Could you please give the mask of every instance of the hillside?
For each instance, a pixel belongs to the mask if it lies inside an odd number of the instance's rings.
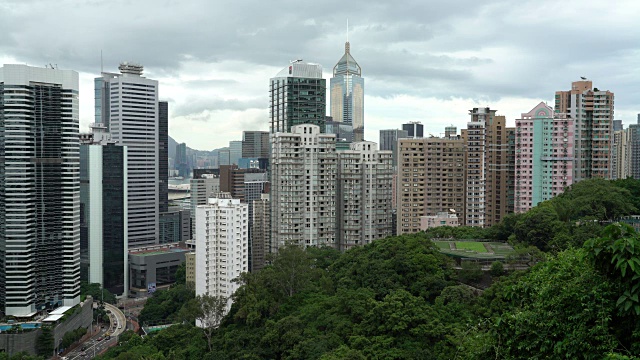
[[[219,327],[208,332],[189,325],[176,325],[144,339],[132,334],[123,337],[121,344],[104,355],[102,359],[320,359],[535,359],[558,358],[587,359],[631,359],[640,354],[640,300],[640,235],[626,224],[607,224],[616,218],[636,211],[638,180],[611,181],[593,180],[576,184],[562,196],[541,204],[527,213],[508,217],[502,224],[490,229],[440,228],[430,232],[386,238],[342,254],[332,249],[285,247],[271,265],[256,273],[243,274],[240,280],[243,285],[234,297],[234,305]],[[509,238],[518,256],[529,261],[531,269],[506,273],[493,271],[493,285],[481,293],[460,282],[466,278],[465,269],[455,272],[450,258],[440,252],[431,238]],[[191,324],[198,315],[198,298],[187,297],[181,305],[171,289],[152,303],[157,309],[156,314]],[[177,285],[175,294],[185,294],[184,285]]]

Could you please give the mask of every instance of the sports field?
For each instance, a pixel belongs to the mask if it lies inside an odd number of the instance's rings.
[[[480,259],[495,258],[504,258],[513,252],[513,248],[507,243],[495,242],[464,241],[456,240],[447,241],[443,240],[434,241],[434,242],[441,252],[459,257],[482,258]]]

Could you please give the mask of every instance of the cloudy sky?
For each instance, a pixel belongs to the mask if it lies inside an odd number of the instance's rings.
[[[144,64],[146,76],[160,81],[160,98],[170,102],[170,136],[197,149],[208,150],[224,146],[231,140],[241,140],[242,130],[268,130],[268,80],[295,58],[323,64],[326,79],[344,51],[348,18],[351,53],[362,67],[365,80],[365,139],[377,141],[379,129],[398,128],[405,121],[422,121],[430,133],[439,134],[448,123],[465,128],[470,108],[490,105],[511,122],[543,100],[552,103],[555,90],[567,90],[581,76],[589,77],[597,88],[615,91],[615,117],[627,124],[634,123],[640,110],[640,33],[638,29],[639,1],[540,0],[498,1],[457,0],[443,1],[334,0],[316,1],[268,0],[73,0],[0,0],[0,63],[57,64],[60,69],[71,69],[81,72],[81,128],[93,121],[93,78],[100,73],[100,52],[103,52],[104,70],[115,72],[119,62],[127,60]]]

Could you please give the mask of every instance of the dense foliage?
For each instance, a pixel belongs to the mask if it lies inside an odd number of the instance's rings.
[[[87,329],[83,327],[81,327],[74,330],[68,332],[64,334],[61,345],[61,348],[67,348],[75,342],[79,340],[87,333]]]
[[[202,314],[202,302],[182,283],[154,295],[143,312],[147,319],[166,319],[183,323],[143,338],[130,333],[121,336],[121,345],[110,350],[103,359],[313,359],[326,360],[349,359],[634,359],[640,354],[640,237],[630,226],[609,223],[622,216],[637,212],[640,187],[637,180],[608,181],[588,180],[574,185],[563,195],[541,204],[525,214],[507,216],[500,224],[489,229],[443,228],[425,233],[386,238],[341,254],[331,249],[287,247],[282,249],[271,265],[256,273],[242,274],[231,311],[210,334],[193,326],[193,320]],[[492,264],[489,272],[497,281],[483,293],[462,283],[483,275],[478,267],[467,267],[454,271],[451,261],[439,252],[430,239],[443,237],[504,239],[518,245],[515,256],[526,255],[532,268],[525,271],[513,271],[500,262]]]
[[[117,299],[113,294],[106,289],[103,289],[99,283],[90,283],[82,281],[81,284],[81,294],[84,296],[92,296],[93,301],[99,302],[103,301],[110,304],[116,304]]]

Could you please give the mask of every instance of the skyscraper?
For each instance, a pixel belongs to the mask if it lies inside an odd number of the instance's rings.
[[[154,244],[158,242],[159,208],[159,149],[158,82],[142,76],[144,66],[124,62],[119,65],[120,74],[102,73],[102,80],[96,79],[96,103],[100,103],[100,109],[96,105],[96,123],[99,117],[103,120],[107,111],[109,119],[109,128],[113,140],[119,145],[127,146],[128,206],[128,236],[129,246],[133,246]],[[102,102],[109,98],[109,103]]]
[[[43,309],[50,309],[61,305],[74,306],[80,302],[80,249],[79,156],[78,73],[74,71],[32,67],[24,65],[4,65],[0,70],[0,130],[0,239],[0,305],[7,316],[28,317]]]
[[[466,186],[466,190],[465,213],[466,217],[462,219],[464,225],[483,227],[485,226],[486,207],[486,161],[485,157],[486,149],[486,125],[489,120],[495,116],[496,110],[492,110],[488,108],[475,108],[469,111],[471,118],[467,125],[467,129],[462,131],[462,138],[464,139],[466,147],[466,170],[465,174]]]
[[[408,133],[406,130],[394,129],[389,129],[385,130],[380,130],[379,134],[380,142],[380,150],[392,151],[393,161],[393,167],[396,168],[398,161],[397,156],[398,158],[397,150],[398,140],[404,138],[408,138]]]
[[[158,129],[159,137],[158,146],[159,168],[159,177],[158,181],[159,185],[159,213],[168,212],[168,104],[165,100],[158,103]]]
[[[186,147],[186,143],[180,143],[176,145],[176,156],[174,164],[175,169],[178,170],[178,174],[183,177],[188,178],[189,170]]]
[[[308,124],[317,125],[323,134],[325,130],[324,126],[326,113],[326,80],[322,78],[322,67],[317,64],[306,63],[301,60],[297,60],[279,72],[275,77],[270,80],[270,133],[290,132],[293,125]]]
[[[242,141],[229,141],[229,164],[233,164],[238,165],[240,157],[241,159],[242,157]]]
[[[242,158],[269,158],[269,132],[265,131],[243,131],[242,150]]]
[[[565,113],[575,120],[575,155],[574,182],[594,177],[611,178],[611,152],[613,137],[614,95],[611,91],[601,91],[597,88],[593,88],[592,81],[584,79],[572,83],[572,89],[568,91],[557,91],[555,95],[555,113]]]
[[[377,151],[377,143],[365,141],[351,144],[350,149],[338,152],[338,160],[336,184],[337,192],[336,211],[337,245],[342,252],[351,248],[368,244],[375,240],[390,236],[392,232],[392,216],[390,204],[392,200],[392,178],[393,172],[391,151]]]
[[[484,226],[489,227],[500,222],[503,217],[507,214],[513,212],[514,166],[515,158],[512,156],[509,139],[509,134],[515,129],[506,127],[506,116],[496,115],[492,111],[492,116],[485,117],[485,127],[486,143],[484,156],[485,160],[486,188],[485,209],[486,209],[485,222]]]
[[[119,296],[125,294],[128,289],[128,266],[127,251],[128,247],[127,230],[127,148],[110,143],[108,144],[86,144],[80,146],[80,249],[82,276],[83,280],[93,283],[98,283],[111,292]]]
[[[416,139],[419,138],[423,138],[424,136],[424,126],[421,122],[417,121],[415,122],[410,122],[402,125],[402,129],[406,131],[407,133],[407,137]]]
[[[527,211],[541,202],[560,194],[573,183],[575,120],[567,114],[555,113],[551,107],[542,102],[527,113],[523,113],[520,119],[516,119],[516,169],[515,192],[515,212],[519,213]]]
[[[271,240],[273,253],[281,246],[291,243],[303,246],[336,246],[336,175],[337,165],[336,142],[334,134],[321,134],[319,126],[306,124],[293,126],[290,132],[279,132],[272,136],[271,181]]]
[[[345,44],[345,52],[343,56],[333,68],[333,76],[330,81],[330,85],[331,107],[330,114],[334,121],[338,123],[344,123],[353,127],[353,142],[364,141],[364,80],[362,77],[361,68],[350,53],[350,44],[347,40]]]

